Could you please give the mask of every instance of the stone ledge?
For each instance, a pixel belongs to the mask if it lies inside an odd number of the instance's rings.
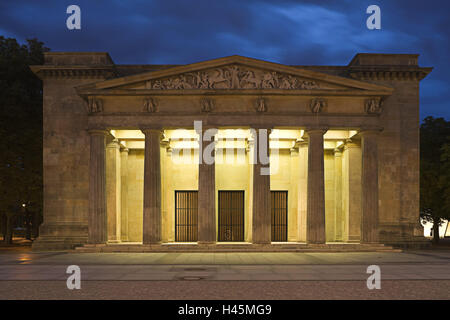
[[[210,244],[206,245],[190,244],[182,244],[178,245],[174,244],[147,245],[137,244],[106,244],[94,245],[88,244],[74,249],[73,252],[84,253],[107,252],[148,252],[230,252],[318,252],[401,252],[402,250],[381,244],[308,244],[304,243],[286,244],[259,245],[255,244]]]

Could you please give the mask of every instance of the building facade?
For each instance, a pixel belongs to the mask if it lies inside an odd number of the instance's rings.
[[[40,236],[33,245],[36,250],[69,249],[83,245],[93,247],[131,245],[160,251],[169,246],[187,250],[204,247],[213,248],[230,244],[242,244],[255,249],[298,244],[311,247],[348,243],[359,244],[410,244],[423,240],[423,230],[419,221],[419,83],[432,69],[418,66],[418,54],[357,54],[347,66],[289,66],[238,56],[233,56],[184,65],[116,65],[107,53],[50,52],[45,54],[45,65],[30,67],[43,80],[44,136],[43,145],[44,181],[44,221],[40,229]]]

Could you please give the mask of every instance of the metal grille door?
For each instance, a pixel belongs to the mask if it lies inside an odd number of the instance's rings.
[[[218,241],[244,241],[244,191],[219,191],[219,197],[218,202],[219,206],[218,221],[219,230],[218,231]]]
[[[288,191],[271,191],[271,235],[272,241],[279,242],[283,242],[287,241],[287,199]]]
[[[198,191],[175,191],[175,241],[180,242],[197,242],[197,230],[198,222],[197,224],[198,212]]]

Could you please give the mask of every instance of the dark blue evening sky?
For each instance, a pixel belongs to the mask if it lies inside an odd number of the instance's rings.
[[[428,115],[450,118],[449,100],[450,48],[449,42],[450,26],[450,1],[385,0],[381,1],[349,0],[322,1],[316,0],[295,1],[283,0],[274,1],[254,0],[164,0],[160,1],[140,0],[74,0],[70,1],[30,0],[3,0],[0,4],[0,35],[17,38],[22,43],[28,38],[37,38],[53,51],[108,51],[116,63],[125,64],[161,63],[166,64],[189,63],[236,54],[285,64],[346,65],[357,52],[402,53],[420,53],[419,65],[435,67],[433,71],[421,84],[421,119]],[[71,3],[81,7],[81,30],[71,31],[66,28],[66,9]],[[367,30],[366,25],[366,9],[371,3],[381,7],[381,30]]]

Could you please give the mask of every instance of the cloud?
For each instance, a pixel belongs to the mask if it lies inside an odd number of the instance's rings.
[[[277,1],[261,0],[233,0],[221,1],[199,0],[136,0],[132,1],[106,0],[76,0],[82,11],[82,31],[68,31],[65,24],[67,7],[72,2],[43,0],[20,0],[0,2],[0,33],[23,42],[27,38],[37,37],[54,51],[108,51],[116,63],[137,64],[153,63],[182,64],[236,54],[287,64],[344,65],[358,52],[409,53],[421,53],[420,64],[436,68],[422,83],[422,119],[429,111],[450,118],[450,109],[442,107],[442,101],[450,101],[449,86],[450,57],[450,20],[446,17],[450,9],[450,2],[444,1],[433,3],[416,0],[369,0],[353,1],[281,0]],[[382,30],[371,31],[366,28],[366,8],[372,4],[380,5],[382,18]]]

